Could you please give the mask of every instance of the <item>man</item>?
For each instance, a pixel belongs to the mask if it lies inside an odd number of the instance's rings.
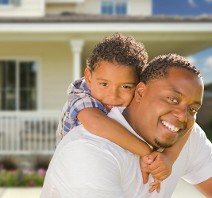
[[[160,198],[170,198],[179,179],[182,177],[194,185],[204,194],[210,198],[212,195],[212,145],[198,125],[195,122],[196,114],[201,106],[203,94],[203,83],[199,73],[194,66],[193,66],[182,57],[174,54],[165,55],[157,57],[151,61],[141,76],[141,80],[136,89],[134,98],[128,107],[122,113],[120,108],[113,108],[110,113],[110,117],[118,121],[134,134],[139,137],[144,139],[154,150],[170,147],[193,126],[194,126],[190,136],[179,156],[173,166],[171,175],[166,180],[162,182],[160,193],[154,192],[149,194],[148,190],[153,178],[150,178],[147,184],[143,184],[139,164],[139,157],[113,143],[108,140],[93,135],[85,130],[82,125],[75,128],[72,132],[67,134],[58,146],[53,157],[48,169],[41,197],[61,197],[112,198],[124,197],[131,198],[155,197]]]

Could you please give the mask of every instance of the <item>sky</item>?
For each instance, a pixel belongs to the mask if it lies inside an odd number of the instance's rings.
[[[159,15],[180,16],[203,16],[208,15],[212,16],[212,0],[153,0],[153,15]],[[211,48],[206,49],[197,53],[193,54],[187,58],[200,70],[203,77],[204,83],[207,84],[212,83],[212,45]]]
[[[212,48],[208,48],[210,49],[207,49],[192,55],[192,56],[187,57],[190,62],[192,63],[200,70],[203,77],[203,80],[205,84],[207,84],[212,83]]]
[[[164,15],[162,14],[169,15],[173,15],[188,16],[207,15],[212,15],[212,0],[153,0],[153,14],[156,15]]]

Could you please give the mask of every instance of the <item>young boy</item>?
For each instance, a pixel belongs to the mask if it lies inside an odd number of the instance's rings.
[[[68,100],[64,106],[62,116],[58,126],[57,135],[58,143],[65,134],[69,132],[72,128],[81,124],[92,133],[107,139],[132,152],[142,157],[146,156],[152,152],[149,146],[131,133],[125,128],[112,119],[106,116],[112,107],[117,106],[121,106],[126,107],[131,101],[134,96],[134,91],[136,86],[139,81],[139,74],[144,69],[148,59],[147,53],[144,47],[141,43],[137,42],[131,37],[124,36],[119,34],[116,34],[106,38],[104,40],[96,45],[91,56],[88,60],[87,67],[84,73],[84,78],[74,82],[68,89]],[[141,164],[143,171],[144,183],[147,182],[148,177],[147,173],[151,173],[155,181],[152,185],[150,192],[156,189],[159,191],[160,182],[170,175],[171,165],[167,166],[169,163],[165,162],[165,158],[162,154],[158,157],[158,153],[153,153],[154,159],[148,158],[144,158]],[[170,164],[177,158],[173,157]],[[174,156],[178,156],[177,152]]]

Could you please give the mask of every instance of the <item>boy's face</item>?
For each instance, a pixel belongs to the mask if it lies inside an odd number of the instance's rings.
[[[197,112],[201,106],[202,102],[203,94],[203,84],[202,79],[198,77],[194,74],[184,69],[175,68],[171,68],[167,77],[156,80],[151,81],[146,84],[140,83],[136,89],[135,100],[132,102],[135,104],[131,110],[131,124],[136,131],[147,141],[154,146],[159,147],[167,147],[171,146],[183,135],[192,127],[195,121]]]
[[[107,61],[101,61],[95,69],[95,70],[91,72],[88,68],[86,68],[85,73],[85,79],[88,86],[91,92],[91,96],[103,103],[108,110],[115,106],[128,106],[134,96],[134,94],[135,88],[138,82],[137,76],[132,68],[124,65],[119,65],[115,63],[105,62]]]

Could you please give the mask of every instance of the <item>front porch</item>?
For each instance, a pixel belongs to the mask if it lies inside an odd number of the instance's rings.
[[[23,155],[30,156],[35,155],[39,156],[48,155],[52,155],[54,151],[56,143],[56,131],[58,123],[58,119],[60,114],[59,111],[47,111],[25,112],[20,112],[0,112],[0,156],[16,155],[18,156]]]

